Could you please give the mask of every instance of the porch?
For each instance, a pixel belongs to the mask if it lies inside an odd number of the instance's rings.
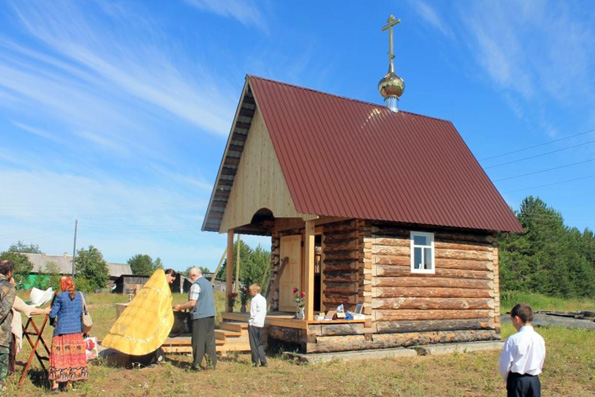
[[[295,319],[293,314],[285,312],[272,312],[267,314],[265,321],[265,326],[271,326],[287,328],[307,330],[310,325],[327,325],[350,324],[365,324],[366,320],[365,319],[357,320],[325,320],[321,321],[315,320]],[[247,323],[249,318],[249,313],[233,312],[225,312],[221,314],[223,322],[229,321],[238,322],[243,322]]]
[[[294,314],[285,312],[271,312],[266,315],[264,337],[268,342],[272,339],[282,342],[299,345],[301,352],[308,353],[341,350],[362,349],[358,346],[362,341],[372,338],[371,319],[345,320],[320,320],[294,319]],[[248,323],[249,313],[222,312],[222,319],[221,328],[227,324]]]

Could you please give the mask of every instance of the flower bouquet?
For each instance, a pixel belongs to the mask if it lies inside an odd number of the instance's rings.
[[[235,300],[238,294],[236,292],[232,292],[227,295],[228,299],[228,312],[233,312],[233,309],[235,304]]]
[[[246,306],[248,302],[249,298],[249,292],[248,288],[244,287],[243,287],[241,288],[240,289],[240,297],[241,307],[240,311],[242,312],[246,312]]]
[[[304,317],[305,296],[305,292],[299,292],[298,288],[294,287],[292,290],[293,296],[293,300],[295,303],[298,309],[297,313],[295,317],[297,319],[303,319]]]

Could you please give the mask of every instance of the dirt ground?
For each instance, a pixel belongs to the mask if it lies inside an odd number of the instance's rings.
[[[536,313],[534,315],[533,326],[560,326],[569,328],[586,329],[595,330],[595,322],[591,320],[579,319],[543,314],[545,313]],[[501,323],[510,323],[511,321],[510,316],[507,314],[501,316]]]

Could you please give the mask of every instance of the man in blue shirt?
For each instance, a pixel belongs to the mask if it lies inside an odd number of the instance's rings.
[[[210,282],[202,276],[202,271],[197,267],[192,267],[189,271],[189,277],[193,283],[192,287],[190,288],[188,302],[184,304],[174,306],[175,311],[190,309],[190,313],[192,321],[192,338],[193,360],[191,369],[196,370],[200,370],[199,366],[206,352],[207,355],[207,368],[215,369],[217,361],[214,328],[214,320],[216,312],[214,303],[213,288]]]

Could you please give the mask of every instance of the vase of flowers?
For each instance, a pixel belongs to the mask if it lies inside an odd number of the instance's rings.
[[[297,312],[295,316],[296,319],[303,319],[304,317],[305,296],[305,292],[299,292],[298,288],[294,287],[292,290],[293,296],[294,296],[293,300],[295,303],[297,307]]]
[[[240,297],[241,305],[240,312],[245,313],[247,310],[247,304],[249,297],[249,292],[247,288],[246,287],[242,287],[240,290]]]
[[[233,312],[236,296],[237,298],[237,294],[236,292],[232,292],[227,295],[228,299],[228,312]]]

